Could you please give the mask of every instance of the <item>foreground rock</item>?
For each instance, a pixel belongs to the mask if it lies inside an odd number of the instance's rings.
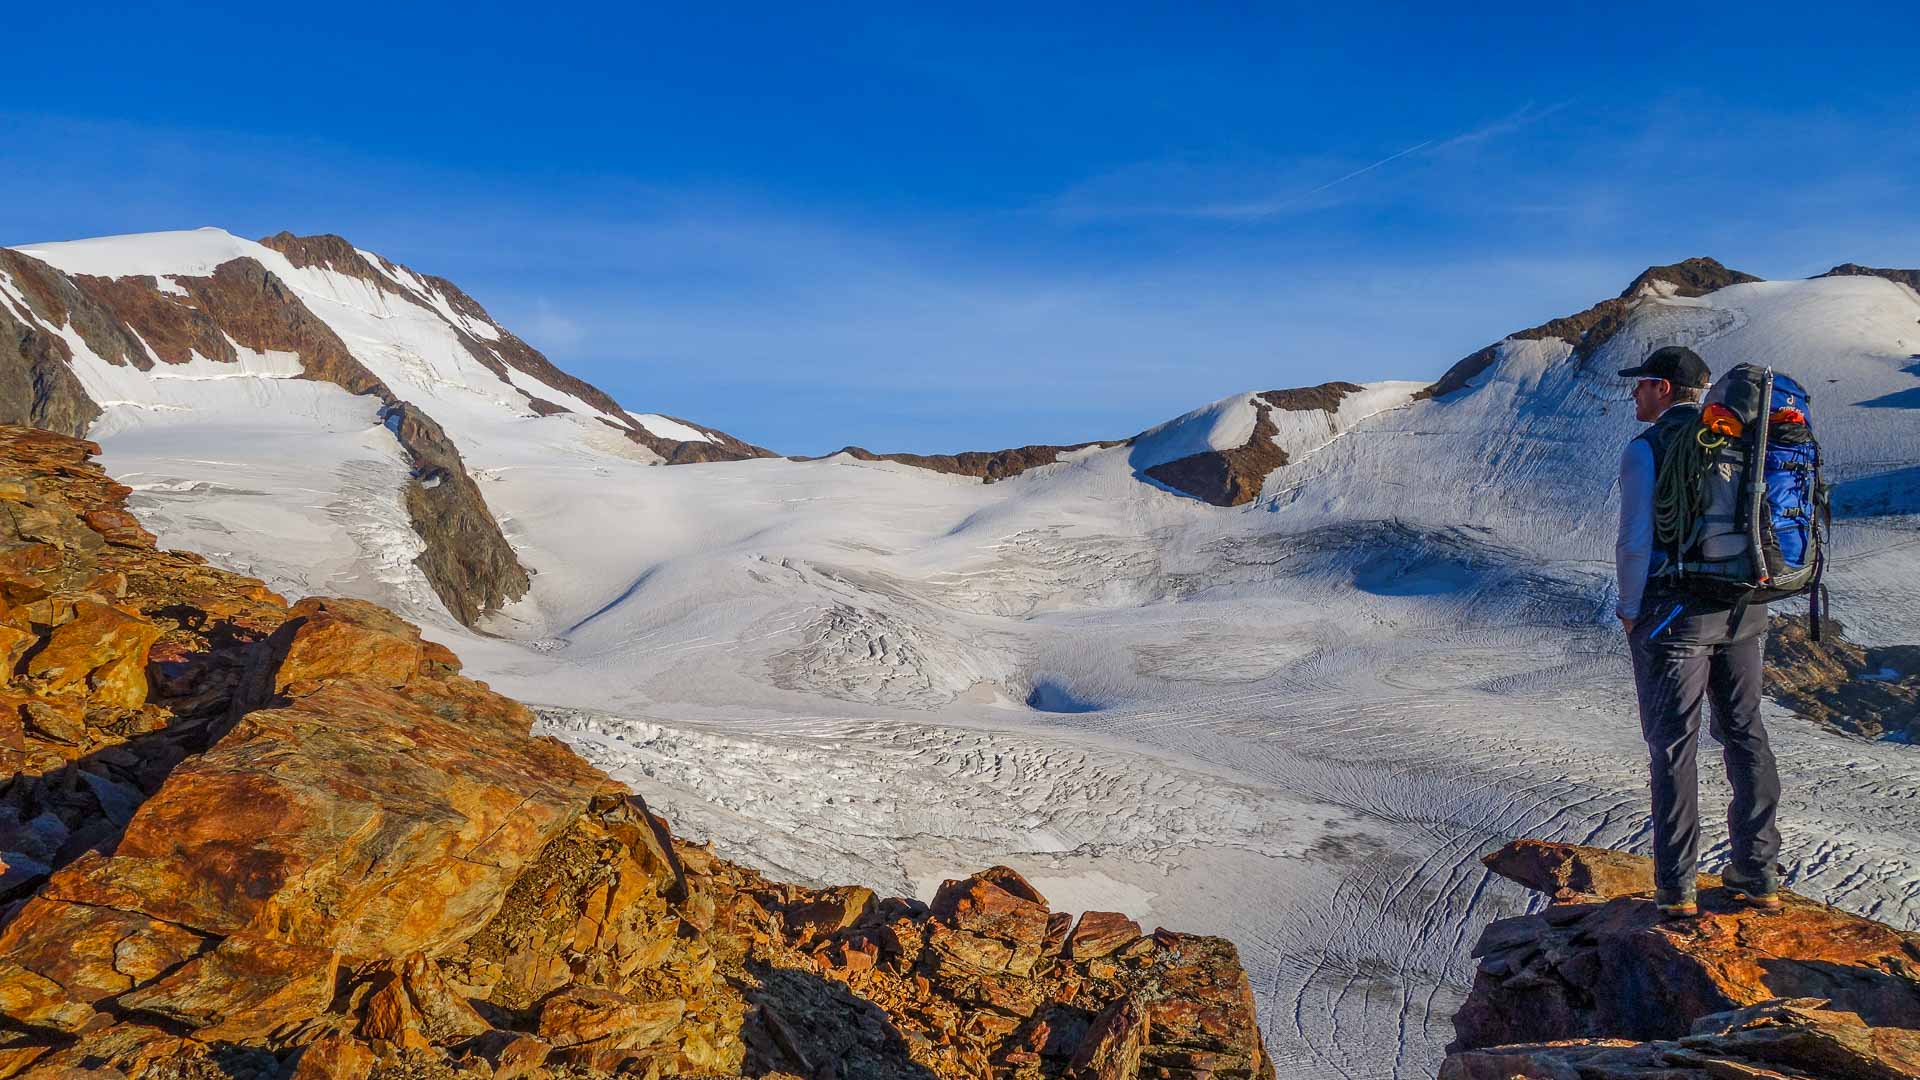
[[[1455,1019],[1457,1039],[1441,1076],[1455,1080],[1487,1078],[1656,1078],[1675,1080],[1739,1077],[1920,1077],[1920,937],[1789,894],[1785,911],[1764,914],[1736,902],[1715,876],[1700,877],[1702,916],[1696,920],[1662,922],[1652,903],[1651,860],[1611,851],[1523,839],[1486,858],[1489,868],[1554,900],[1540,913],[1491,923],[1473,952],[1480,961],[1472,994]]]
[[[660,817],[556,741],[531,736],[528,710],[460,674],[456,657],[383,609],[351,600],[311,599],[289,606],[255,582],[209,568],[188,554],[160,552],[119,504],[126,492],[86,459],[90,445],[34,429],[0,428],[0,646],[10,657],[0,740],[11,779],[0,793],[0,1077],[546,1077],[659,1076],[1245,1078],[1272,1076],[1255,1027],[1251,990],[1231,945],[1092,912],[1075,921],[1006,867],[946,883],[930,906],[853,887],[821,890],[770,881],[671,836]]]

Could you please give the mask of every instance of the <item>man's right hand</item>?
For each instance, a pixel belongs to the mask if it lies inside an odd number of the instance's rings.
[[[1630,635],[1637,621],[1633,618],[1622,615],[1616,613],[1625,633]]]

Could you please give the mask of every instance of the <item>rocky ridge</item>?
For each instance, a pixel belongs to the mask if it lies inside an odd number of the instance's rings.
[[[1920,270],[1867,267],[1859,264],[1847,263],[1836,266],[1819,277],[1850,276],[1875,276],[1902,284],[1920,294]]]
[[[945,474],[975,477],[990,483],[1016,476],[1032,468],[1055,463],[1061,456],[1078,451],[1126,444],[1125,440],[1117,442],[1091,442],[1069,445],[1035,445],[992,451],[968,451],[947,455],[926,455],[907,453],[875,453],[858,446],[848,446],[821,458],[844,454],[863,461],[891,461]],[[802,455],[791,460],[817,460]]]
[[[1738,903],[1712,874],[1699,878],[1703,913],[1697,920],[1662,921],[1652,903],[1652,869],[1648,858],[1574,845],[1520,840],[1485,858],[1488,868],[1552,899],[1544,911],[1491,923],[1472,952],[1479,960],[1471,996],[1455,1018],[1457,1039],[1440,1073],[1442,1080],[1885,1080],[1920,1076],[1920,934],[1896,929],[1787,893],[1785,910],[1767,914]]]
[[[1505,340],[1537,340],[1556,337],[1573,346],[1572,357],[1577,363],[1594,354],[1623,327],[1634,304],[1643,298],[1667,296],[1698,297],[1728,286],[1762,280],[1755,276],[1727,268],[1710,257],[1694,257],[1675,264],[1649,267],[1634,279],[1619,296],[1605,300],[1583,311],[1510,334]],[[1421,398],[1441,397],[1462,389],[1497,360],[1502,342],[1496,342],[1462,359],[1417,396]]]
[[[655,1076],[1233,1078],[1272,1076],[1254,1022],[1251,989],[1228,942],[1142,927],[1115,913],[1056,913],[1030,884],[1003,867],[946,883],[930,905],[851,887],[819,889],[770,881],[677,837],[644,804],[554,740],[531,737],[529,711],[459,673],[459,659],[386,610],[360,601],[312,598],[290,606],[256,581],[211,568],[191,553],[160,551],[121,505],[127,492],[87,459],[92,445],[42,430],[0,427],[0,644],[10,658],[0,727],[0,983],[0,1076],[342,1078]]]

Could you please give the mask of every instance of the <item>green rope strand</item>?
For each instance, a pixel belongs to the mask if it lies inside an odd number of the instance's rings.
[[[1729,440],[1702,426],[1693,436],[1673,439],[1657,471],[1654,499],[1656,541],[1677,555],[1683,555],[1698,537],[1703,522],[1706,494],[1702,478],[1711,466],[1714,456]]]

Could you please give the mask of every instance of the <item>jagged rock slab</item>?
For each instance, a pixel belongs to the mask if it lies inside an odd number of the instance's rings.
[[[1544,912],[1491,923],[1473,952],[1479,961],[1472,994],[1455,1019],[1457,1038],[1442,1076],[1465,1080],[1482,1077],[1911,1076],[1920,1037],[1920,937],[1786,893],[1785,910],[1765,913],[1737,901],[1715,878],[1701,877],[1702,916],[1664,922],[1651,901],[1651,860],[1615,852],[1522,839],[1487,857],[1488,868],[1555,899]],[[1787,1072],[1740,1072],[1740,1062]]]

